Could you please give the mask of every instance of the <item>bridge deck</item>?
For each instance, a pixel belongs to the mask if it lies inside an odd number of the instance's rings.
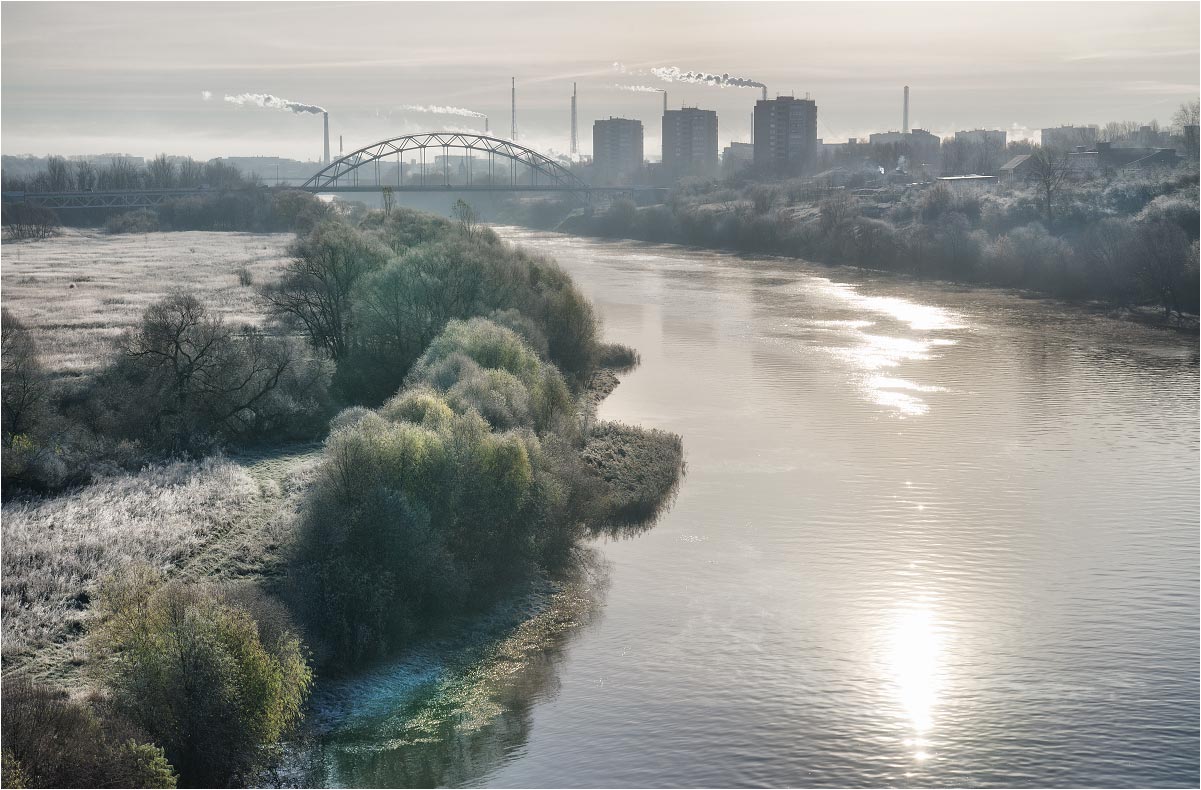
[[[57,210],[97,208],[147,208],[157,206],[170,199],[219,194],[230,190],[218,190],[203,188],[169,189],[36,193],[28,192],[3,192],[2,199],[5,204],[23,203],[47,207]],[[303,187],[260,187],[264,190],[300,189],[317,194],[379,193],[387,189],[395,193],[505,193],[569,193],[583,196],[657,192],[667,192],[666,188],[646,186],[586,186],[532,185],[510,184],[496,185],[444,184],[390,186],[386,184],[331,186],[323,188]]]

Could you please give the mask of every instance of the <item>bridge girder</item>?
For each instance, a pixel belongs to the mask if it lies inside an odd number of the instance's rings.
[[[396,156],[400,165],[398,179],[403,172],[405,152],[435,150],[448,155],[451,149],[462,150],[467,157],[471,152],[484,153],[488,158],[488,187],[526,190],[544,188],[555,191],[570,191],[586,197],[589,186],[559,163],[534,150],[510,141],[485,135],[457,132],[431,132],[394,137],[371,144],[343,156],[323,168],[305,183],[301,188],[314,192],[360,187],[358,175],[360,168]],[[426,184],[426,168],[423,157],[421,189],[482,188],[471,183],[472,172],[468,169],[468,184],[450,184],[448,159],[441,174],[436,174],[429,180],[442,182]],[[496,172],[495,162],[498,157],[511,163],[508,184],[495,184]],[[530,183],[517,183],[516,167],[519,163],[527,169]],[[381,183],[377,167],[375,187],[390,186]],[[395,188],[403,190],[407,187],[399,182]]]

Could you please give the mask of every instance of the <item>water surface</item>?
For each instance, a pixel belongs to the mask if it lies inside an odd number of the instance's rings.
[[[425,705],[408,687],[454,676],[445,669],[395,668],[348,693],[312,757],[310,782],[346,785],[643,786],[1196,786],[1198,782],[1198,356],[1196,339],[1120,323],[1044,301],[773,259],[501,229],[507,238],[557,258],[598,307],[609,339],[637,347],[643,362],[601,407],[601,416],[682,434],[689,468],[674,506],[649,533],[599,546],[600,575],[590,613],[515,663],[488,670],[476,690],[489,700],[488,716],[455,712],[417,738],[399,723]]]

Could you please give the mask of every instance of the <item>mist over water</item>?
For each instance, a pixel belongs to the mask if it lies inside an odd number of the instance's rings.
[[[510,669],[475,679],[494,712],[473,722],[462,716],[418,739],[374,726],[398,711],[370,703],[398,691],[379,688],[333,718],[311,760],[322,781],[343,785],[650,786],[1195,786],[1198,782],[1198,357],[1196,339],[1092,317],[1076,309],[1003,293],[907,282],[849,270],[653,245],[588,240],[503,228],[504,236],[557,258],[604,315],[606,339],[637,347],[643,362],[602,405],[600,416],[682,434],[689,466],[676,503],[652,530],[629,540],[600,544],[603,586],[578,626],[556,634]]]

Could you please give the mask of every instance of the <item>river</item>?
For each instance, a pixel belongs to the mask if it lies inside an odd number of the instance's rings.
[[[321,737],[308,756],[307,783],[351,786],[429,784],[535,787],[685,786],[1198,786],[1198,478],[1198,339],[1088,315],[1074,308],[1006,293],[906,281],[861,271],[639,243],[599,241],[501,227],[503,236],[559,260],[603,314],[606,338],[637,347],[643,362],[602,405],[600,416],[682,434],[689,468],[674,505],[648,533],[599,545],[587,612],[513,661],[485,664],[464,681],[431,657],[325,691]],[[476,700],[437,719],[447,694]],[[415,738],[406,722],[415,715],[438,720]]]

